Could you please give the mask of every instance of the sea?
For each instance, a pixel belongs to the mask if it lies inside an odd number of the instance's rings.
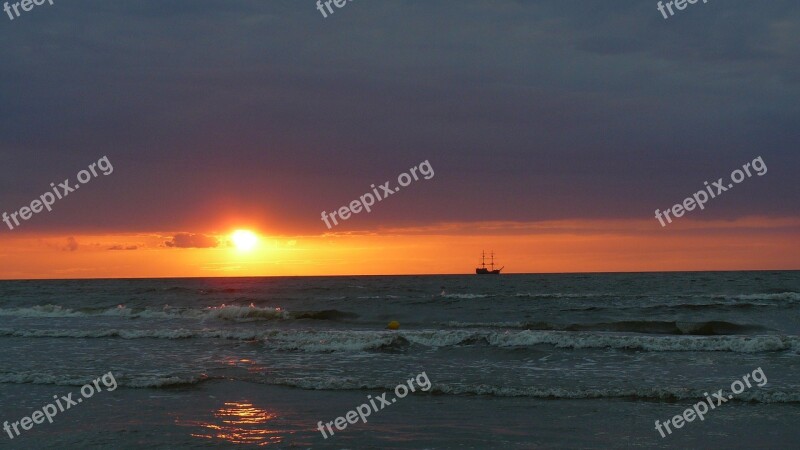
[[[308,449],[555,449],[659,448],[800,449],[800,271],[670,273],[295,277],[27,281],[0,281],[0,423],[0,448],[61,449],[301,448]],[[348,413],[372,402],[377,404],[363,420]],[[417,389],[402,396],[411,379]]]

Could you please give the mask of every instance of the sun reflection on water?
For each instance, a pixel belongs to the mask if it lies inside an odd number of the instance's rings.
[[[277,444],[283,441],[280,431],[268,429],[266,425],[278,415],[256,407],[252,404],[244,402],[226,402],[223,407],[214,412],[215,420],[207,423],[201,422],[194,424],[204,429],[205,433],[192,433],[192,437],[214,440],[221,440],[234,444],[244,444],[262,446]]]

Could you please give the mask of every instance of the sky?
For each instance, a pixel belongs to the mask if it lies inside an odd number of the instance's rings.
[[[786,0],[697,2],[665,20],[652,0],[580,1],[354,0],[324,17],[313,0],[146,0],[126,2],[55,0],[13,17],[0,14],[0,215],[17,213],[65,180],[80,186],[45,210],[0,226],[0,279],[473,273],[482,250],[494,251],[505,273],[707,270],[800,270],[800,190],[796,187],[800,160],[800,3]],[[417,181],[328,229],[322,217],[405,173],[426,161],[435,175]],[[759,158],[765,168],[662,227],[654,212],[669,209],[722,177],[726,187],[733,171]],[[234,230],[248,230],[258,239],[253,248],[232,238]],[[93,164],[96,173],[78,183],[78,174]]]

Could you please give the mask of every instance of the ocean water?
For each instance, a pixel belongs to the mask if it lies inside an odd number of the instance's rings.
[[[173,279],[0,282],[0,422],[15,422],[67,394],[83,401],[26,431],[0,433],[1,448],[588,448],[799,448],[800,432],[800,272],[687,273]],[[722,388],[727,398],[732,383],[760,368],[767,383],[748,387],[705,415],[662,437],[654,426],[656,419],[665,422]],[[397,401],[325,439],[317,422],[330,422],[385,392]],[[431,387],[395,399],[394,387],[424,372]],[[82,399],[80,387],[110,373],[114,383],[95,385],[103,391]],[[400,330],[387,330],[389,321],[400,322]]]

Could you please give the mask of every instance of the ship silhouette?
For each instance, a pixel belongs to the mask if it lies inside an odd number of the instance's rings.
[[[481,267],[475,268],[476,274],[499,274],[504,267],[502,267],[499,269],[494,269],[495,264],[494,263],[494,252],[492,251],[490,255],[490,265],[491,269],[486,269],[485,256],[485,251],[482,251]]]

